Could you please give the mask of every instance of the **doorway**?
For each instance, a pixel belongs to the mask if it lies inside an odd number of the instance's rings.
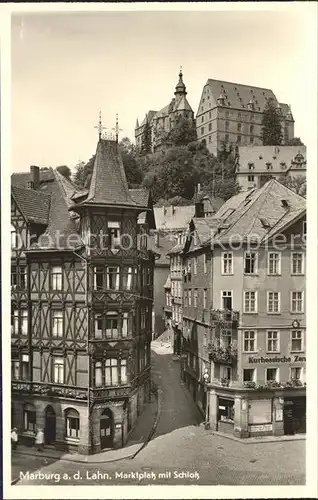
[[[306,433],[306,397],[295,397],[293,398],[285,399],[284,404],[283,410],[284,428],[284,434],[289,435],[301,433]]]
[[[106,409],[102,412],[100,420],[100,433],[101,449],[110,448],[114,447],[113,446],[113,437],[114,433],[113,428],[114,428],[113,421],[113,415],[111,410],[107,409]]]
[[[54,443],[56,439],[56,415],[54,409],[50,406],[49,405],[46,409],[45,414],[45,428],[44,430],[45,444],[49,445]]]

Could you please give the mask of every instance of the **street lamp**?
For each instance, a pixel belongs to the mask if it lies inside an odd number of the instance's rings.
[[[206,396],[205,421],[205,429],[209,429],[209,401],[207,385],[209,383],[210,379],[209,371],[206,367],[204,370],[203,378],[204,384],[204,391]]]

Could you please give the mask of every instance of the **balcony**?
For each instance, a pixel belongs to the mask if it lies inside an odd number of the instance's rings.
[[[219,339],[214,339],[212,342],[208,343],[208,351],[210,359],[216,364],[233,365],[237,360],[238,353],[237,349],[237,345],[234,341],[227,345],[222,345]]]
[[[228,310],[224,309],[225,310],[211,310],[210,313],[210,317],[211,325],[224,324],[224,326],[226,326],[237,327],[239,320],[239,311]]]

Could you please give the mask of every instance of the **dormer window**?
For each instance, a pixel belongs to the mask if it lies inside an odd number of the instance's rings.
[[[255,168],[254,163],[248,163],[248,166],[249,170],[254,170]]]
[[[269,162],[266,163],[267,170],[272,170],[272,168],[273,168],[271,163]]]
[[[285,162],[281,162],[280,164],[282,168],[282,169],[286,169],[286,167],[287,167]]]

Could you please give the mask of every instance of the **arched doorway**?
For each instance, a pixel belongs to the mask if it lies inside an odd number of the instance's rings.
[[[45,427],[44,431],[45,439],[45,444],[52,444],[55,442],[56,436],[56,415],[54,410],[51,406],[47,406],[45,413]]]
[[[102,412],[100,420],[100,433],[101,449],[110,448],[114,447],[113,446],[113,437],[114,433],[113,416],[112,411],[108,409],[106,409]]]

